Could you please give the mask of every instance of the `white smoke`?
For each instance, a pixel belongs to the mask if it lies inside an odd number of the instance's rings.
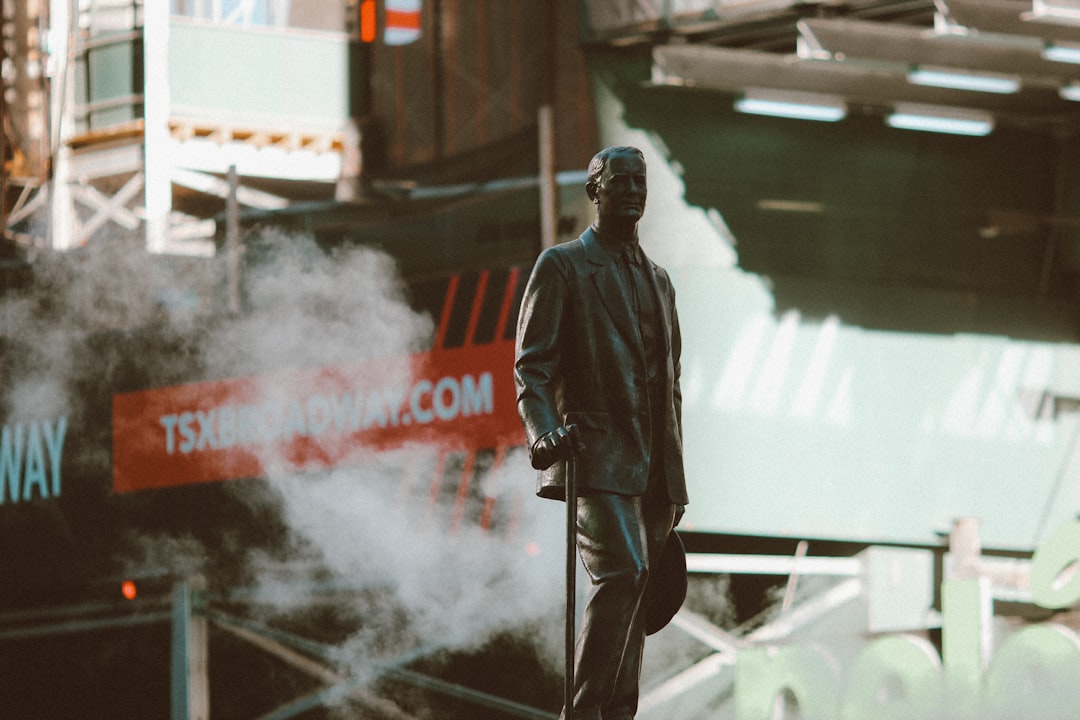
[[[340,650],[339,660],[353,676],[368,677],[375,665],[394,659],[393,653],[427,648],[476,649],[495,634],[533,625],[537,618],[557,616],[563,596],[560,579],[560,509],[556,504],[522,499],[531,492],[534,474],[523,455],[510,452],[501,466],[474,480],[481,495],[497,505],[503,523],[489,530],[482,529],[475,512],[464,512],[454,493],[433,493],[437,448],[414,445],[395,451],[352,453],[347,465],[315,472],[271,472],[264,480],[269,492],[251,500],[275,505],[292,536],[287,546],[296,552],[285,575],[279,571],[286,558],[270,558],[262,548],[251,551],[251,568],[276,567],[277,571],[258,577],[253,592],[271,612],[286,616],[304,613],[320,578],[352,592],[365,621]],[[358,362],[375,358],[400,359],[390,374],[408,376],[410,355],[431,345],[432,318],[412,311],[392,259],[364,246],[325,254],[303,237],[276,236],[272,244],[291,248],[245,276],[247,314],[209,334],[205,356],[208,374],[222,376]],[[550,659],[559,655],[546,639],[538,639],[538,652]],[[280,466],[272,455],[262,458],[264,467]],[[275,393],[271,380],[264,393]],[[386,620],[383,628],[372,617]]]
[[[244,274],[243,285],[249,310],[211,334],[204,355],[210,373],[227,374],[241,368],[246,373],[351,363],[377,357],[404,357],[428,345],[433,329],[431,318],[412,311],[407,301],[405,290],[392,257],[364,246],[342,247],[326,253],[319,249],[311,238],[270,229],[261,232],[260,246],[271,246],[273,255],[266,261],[253,263]]]
[[[498,632],[511,631],[543,617],[557,617],[561,593],[558,552],[533,555],[526,549],[530,541],[547,548],[560,548],[558,516],[540,512],[526,517],[514,537],[462,523],[452,530],[453,507],[430,507],[424,492],[405,497],[381,474],[383,460],[377,458],[358,468],[332,470],[318,477],[270,477],[269,482],[279,491],[288,526],[313,549],[340,584],[348,588],[376,590],[397,611],[392,628],[366,627],[354,635],[341,659],[356,671],[376,662],[388,661],[381,648],[406,642],[416,648],[476,649]],[[276,586],[273,601],[284,611],[303,610],[303,587],[285,588]],[[513,455],[501,471],[529,475],[528,463]]]
[[[532,638],[540,655],[554,663],[561,652],[561,506],[532,498],[534,474],[523,457],[511,451],[500,466],[475,479],[473,495],[495,502],[497,520],[489,530],[481,528],[473,508],[463,517],[454,493],[432,493],[436,448],[412,446],[394,452],[358,452],[345,467],[308,472],[273,472],[259,481],[226,482],[224,487],[257,515],[287,530],[267,546],[241,547],[226,527],[214,547],[200,544],[204,534],[164,530],[126,538],[127,556],[114,559],[123,572],[209,576],[211,597],[229,597],[242,591],[259,601],[258,612],[270,622],[305,615],[320,584],[346,589],[337,602],[355,602],[364,621],[338,649],[338,664],[353,677],[374,677],[374,667],[420,649],[475,649],[497,634],[535,627],[538,618],[552,617],[553,635]],[[123,243],[104,243],[36,263],[33,289],[5,297],[6,336],[29,339],[43,362],[21,363],[18,377],[6,379],[0,392],[9,417],[49,416],[80,405],[79,386],[95,382],[106,395],[115,370],[75,351],[87,337],[152,326],[162,336],[199,337],[168,363],[164,376],[188,380],[265,376],[267,396],[277,391],[273,372],[398,358],[391,373],[409,374],[409,356],[430,346],[434,329],[432,318],[414,311],[394,263],[386,254],[361,246],[324,253],[309,237],[279,234],[260,238],[279,250],[268,260],[252,262],[243,279],[245,311],[233,317],[207,310],[221,306],[222,266],[190,259],[167,263]],[[232,575],[252,579],[246,588],[214,587],[218,551],[245,558],[246,568]],[[166,500],[148,491],[125,497],[133,511]],[[107,473],[108,447],[90,451],[102,473]],[[275,457],[267,456],[263,466],[275,468]]]

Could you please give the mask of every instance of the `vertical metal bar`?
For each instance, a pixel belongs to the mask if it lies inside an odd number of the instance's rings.
[[[50,208],[46,237],[47,246],[56,249],[68,249],[73,239],[75,223],[69,186],[69,162],[70,152],[63,141],[72,130],[74,119],[74,86],[73,79],[76,30],[78,26],[78,18],[75,0],[51,0],[49,17],[55,43],[49,45],[50,62],[55,62],[56,67],[54,79],[50,86],[49,155],[52,159],[50,171],[51,184],[48,189]]]
[[[169,148],[170,87],[169,68],[170,17],[168,3],[149,2],[144,5],[143,18],[143,75],[145,79],[143,93],[145,186],[144,191],[146,214],[146,248],[153,253],[163,251],[170,239],[170,215],[172,211],[172,160]]]
[[[226,205],[226,244],[228,300],[228,309],[230,313],[237,314],[241,309],[241,254],[239,216],[239,207],[237,196],[239,181],[236,164],[229,165],[227,174],[228,190]]]
[[[538,115],[539,137],[539,161],[540,169],[539,184],[541,227],[541,249],[552,247],[557,243],[557,210],[555,177],[554,126],[552,105],[545,105],[539,108]]]
[[[541,106],[538,112],[539,140],[541,239],[541,250],[554,246],[557,238],[557,206],[555,173],[557,158],[555,147],[556,139],[554,127],[555,123],[556,71],[558,61],[556,29],[557,25],[556,4],[555,0],[544,0],[544,37],[543,54],[544,74]]]
[[[191,594],[189,585],[183,581],[174,585],[172,597],[171,678],[171,709],[170,720],[191,720],[189,690],[189,668],[188,663],[189,649],[189,625],[191,618]]]
[[[434,160],[439,161],[443,159],[445,152],[445,120],[446,88],[442,10],[442,0],[433,0],[431,12],[432,21],[433,63],[433,122]]]
[[[575,680],[574,673],[574,649],[576,634],[576,540],[577,466],[576,453],[572,453],[566,461],[566,592],[565,634],[564,639],[565,646],[564,715],[565,720],[573,720],[573,705]]]
[[[789,575],[781,608],[781,616],[786,615],[789,611],[794,600],[794,596],[799,577],[798,562],[807,555],[808,547],[808,543],[804,540],[800,540],[797,545],[792,565],[792,571]]]
[[[182,581],[174,585],[172,601],[171,676],[170,720],[209,720],[208,643],[208,629],[205,617],[195,615],[194,591],[203,590],[202,579],[196,578],[190,581]]]

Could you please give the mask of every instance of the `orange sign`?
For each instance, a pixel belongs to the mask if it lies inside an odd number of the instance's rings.
[[[395,448],[414,442],[471,451],[524,443],[524,435],[518,419],[512,379],[513,341],[501,341],[490,344],[436,350],[407,357],[152,389],[113,396],[113,484],[116,492],[261,476],[270,471],[334,466],[358,460],[364,452]]]

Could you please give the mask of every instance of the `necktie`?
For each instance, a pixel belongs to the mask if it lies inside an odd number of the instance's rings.
[[[656,314],[656,302],[644,267],[644,263],[636,248],[632,246],[624,249],[622,256],[630,299],[630,308],[635,319],[646,353],[648,375],[651,380],[658,376],[659,358],[657,354],[662,346],[658,333]]]
[[[645,280],[638,266],[637,256],[633,246],[626,246],[623,251],[622,257],[625,270],[624,275],[626,279],[631,303],[631,309],[636,317],[640,314],[642,292],[646,292],[644,285]]]

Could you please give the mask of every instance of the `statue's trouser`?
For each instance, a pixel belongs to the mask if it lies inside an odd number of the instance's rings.
[[[644,495],[635,497],[606,493],[587,494],[579,497],[577,507],[577,538],[580,555],[593,584],[587,599],[575,648],[575,681],[574,720],[624,720],[633,716],[637,709],[642,652],[645,638],[645,612],[641,605],[649,575],[649,560],[662,557],[663,546],[672,529],[675,510],[657,473],[650,473],[649,485]]]

